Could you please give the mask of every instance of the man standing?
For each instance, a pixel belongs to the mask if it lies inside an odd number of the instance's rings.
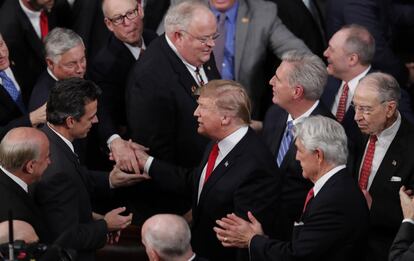
[[[191,237],[191,232],[189,226],[184,218],[176,215],[166,214],[157,214],[146,220],[142,227],[141,234],[142,242],[145,247],[148,257],[150,261],[167,261],[171,260],[178,261],[186,261],[190,260],[195,261],[206,261],[206,260],[196,255],[193,251],[190,243]]]
[[[80,78],[71,78],[57,82],[50,94],[47,106],[47,117],[48,123],[42,129],[50,141],[50,149],[52,162],[46,170],[42,180],[37,183],[34,192],[36,202],[40,207],[49,229],[49,234],[51,242],[55,241],[66,229],[72,228],[72,241],[69,246],[78,251],[78,260],[94,260],[94,251],[104,245],[107,239],[107,234],[121,230],[130,224],[133,215],[124,216],[119,214],[125,211],[124,207],[114,209],[103,216],[92,213],[91,197],[106,197],[110,189],[125,185],[130,185],[146,178],[139,174],[126,174],[115,167],[110,173],[96,172],[90,171],[81,166],[74,151],[72,142],[77,139],[86,137],[93,124],[98,121],[96,116],[97,106],[97,100],[101,91],[93,82],[84,80]]]
[[[312,183],[308,180],[303,178],[302,173],[302,169],[299,163],[295,158],[296,152],[296,148],[293,142],[292,127],[310,115],[321,115],[334,118],[329,111],[319,100],[326,82],[327,75],[323,61],[315,55],[294,51],[285,54],[282,58],[282,62],[270,82],[273,87],[273,100],[274,105],[268,110],[263,125],[263,137],[274,156],[274,161],[283,177],[282,196],[282,211],[279,212],[279,225],[278,236],[284,238],[289,239],[291,235],[291,231],[293,227],[293,222],[298,220],[301,214],[303,204],[305,200],[307,191],[312,187]]]
[[[23,220],[31,224],[42,241],[46,241],[47,231],[45,225],[42,220],[41,212],[35,204],[33,200],[29,195],[28,186],[39,180],[45,170],[50,163],[49,152],[49,142],[46,136],[40,131],[34,128],[20,127],[7,132],[0,145],[0,198],[1,202],[0,215],[0,222],[9,220],[9,211],[11,211],[13,219]]]
[[[221,73],[223,79],[236,80],[246,87],[253,104],[253,118],[260,118],[261,101],[267,84],[265,64],[269,48],[276,56],[281,57],[286,51],[295,50],[309,51],[304,43],[290,32],[281,21],[277,14],[277,6],[273,3],[261,0],[211,0],[208,1],[217,21],[219,36],[214,47],[214,53],[216,60],[217,67]]]
[[[248,213],[250,222],[243,220],[232,213],[217,221],[219,227],[214,228],[218,238],[225,247],[236,247],[249,248],[250,260],[316,260],[321,261],[364,260],[363,252],[368,223],[368,210],[362,194],[355,182],[346,170],[347,154],[347,137],[343,128],[340,124],[332,119],[320,116],[311,116],[295,126],[295,144],[297,148],[296,159],[300,161],[303,171],[303,177],[310,180],[314,185],[308,192],[307,199],[304,204],[301,216],[295,224],[291,241],[285,241],[274,239],[270,239],[263,234],[268,232],[252,214]]]
[[[355,175],[370,207],[370,221],[367,254],[367,260],[385,261],[388,257],[388,252],[403,217],[399,200],[399,188],[403,185],[410,187],[414,186],[414,162],[411,157],[414,144],[414,127],[403,118],[398,110],[400,95],[400,89],[398,83],[392,76],[382,73],[371,73],[364,77],[357,86],[353,99],[355,114],[355,119],[362,133],[366,135],[357,148]]]
[[[2,138],[7,132],[13,128],[21,126],[26,126],[28,127],[35,126],[46,121],[46,105],[41,106],[32,112],[27,113],[25,104],[23,103],[22,94],[26,91],[21,88],[14,75],[14,67],[10,62],[8,48],[0,33],[0,138]]]
[[[240,84],[233,81],[214,80],[201,88],[197,108],[194,113],[199,124],[197,132],[212,139],[198,168],[192,170],[175,167],[165,162],[141,153],[139,161],[144,170],[164,189],[181,193],[192,200],[192,247],[196,253],[211,260],[243,260],[249,256],[245,250],[229,249],[223,248],[215,237],[213,229],[216,220],[228,213],[236,213],[245,217],[245,213],[250,210],[257,215],[259,220],[270,230],[273,223],[279,198],[280,186],[279,180],[280,176],[275,168],[272,155],[249,126],[250,120],[250,103],[247,93]]]

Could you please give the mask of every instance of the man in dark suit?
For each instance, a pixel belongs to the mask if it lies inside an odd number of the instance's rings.
[[[43,222],[40,210],[35,204],[28,191],[28,186],[39,180],[45,170],[50,163],[49,154],[49,142],[46,136],[40,131],[34,128],[20,127],[7,132],[0,145],[0,198],[1,202],[0,215],[0,221],[8,221],[10,210],[13,219],[23,220],[31,224],[42,242],[47,241],[47,232],[45,224]]]
[[[375,51],[375,40],[367,29],[362,26],[353,24],[345,26],[333,35],[329,41],[329,45],[324,54],[328,61],[327,71],[329,75],[326,87],[321,97],[321,101],[331,110],[332,114],[336,116],[337,120],[343,125],[348,136],[357,141],[360,137],[360,131],[354,119],[355,112],[351,104],[352,99],[357,85],[360,79],[370,72],[372,72],[371,64]]]
[[[391,247],[389,255],[389,261],[408,261],[414,259],[414,201],[412,191],[407,191],[406,187],[401,187],[399,192],[401,204],[402,209],[404,218],[397,234]]]
[[[272,155],[248,125],[250,121],[250,104],[247,93],[240,84],[232,81],[215,80],[200,88],[199,104],[194,113],[199,123],[198,133],[209,137],[212,141],[207,148],[198,169],[192,170],[179,168],[153,157],[149,157],[142,152],[139,158],[140,164],[158,185],[171,191],[177,191],[192,199],[192,247],[196,253],[211,260],[241,260],[248,257],[248,253],[244,250],[230,249],[224,249],[216,239],[213,229],[216,219],[233,212],[244,217],[247,211],[252,211],[265,226],[270,229],[275,215],[280,191],[279,182],[280,176],[275,168]]]
[[[363,260],[364,241],[367,232],[369,212],[363,196],[357,185],[347,171],[346,167],[347,157],[347,137],[342,126],[334,120],[321,116],[312,116],[295,125],[295,133],[297,152],[296,157],[303,169],[303,177],[310,180],[315,184],[309,192],[303,208],[301,217],[295,224],[291,241],[285,241],[278,239],[270,239],[263,233],[268,233],[252,213],[248,213],[250,221],[246,221],[231,213],[216,222],[220,226],[215,228],[217,237],[225,247],[234,247],[249,248],[250,260],[289,260],[330,261]]]
[[[302,169],[299,163],[295,158],[296,153],[296,149],[291,138],[291,127],[305,118],[311,115],[320,115],[333,117],[329,111],[319,100],[326,82],[327,75],[323,61],[315,55],[293,51],[285,54],[282,58],[282,62],[270,82],[273,87],[273,100],[274,105],[268,110],[263,125],[263,137],[265,142],[270,149],[274,156],[274,162],[276,163],[280,173],[283,177],[282,196],[282,211],[279,212],[278,226],[284,229],[278,229],[278,236],[284,238],[289,239],[291,235],[291,231],[293,227],[293,222],[299,219],[307,191],[311,188],[312,183],[302,177]]]
[[[215,17],[205,5],[195,2],[185,2],[171,8],[166,17],[166,34],[154,40],[144,54],[132,68],[126,91],[126,109],[128,126],[132,140],[148,147],[153,155],[158,158],[180,166],[193,167],[198,165],[207,142],[205,138],[197,134],[196,129],[197,123],[192,114],[197,105],[194,93],[198,86],[220,77],[211,54],[217,29]]]
[[[190,243],[191,239],[191,232],[188,224],[185,219],[177,215],[165,214],[157,214],[146,220],[141,229],[141,237],[143,245],[145,246],[146,252],[150,261],[174,260],[179,261],[207,261],[207,260],[195,254],[193,251]]]
[[[26,112],[26,107],[22,101],[22,97],[25,90],[20,87],[20,82],[17,81],[14,75],[14,67],[10,62],[8,48],[0,33],[0,74],[3,74],[0,78],[0,139],[10,130],[15,127],[24,126],[28,127],[35,126],[46,121],[46,104],[29,113]]]
[[[213,0],[206,1],[210,6],[216,18],[218,26],[220,23],[220,18],[225,19],[224,24],[225,31],[220,32],[222,35],[217,39],[214,54],[216,58],[217,67],[221,73],[223,79],[236,80],[246,87],[252,100],[253,107],[252,114],[254,119],[262,119],[264,112],[260,112],[261,105],[267,80],[265,73],[265,63],[269,49],[280,58],[286,51],[295,50],[309,51],[305,44],[288,30],[278,17],[277,7],[275,4],[261,0],[227,0],[223,1]],[[220,48],[218,43],[224,41]]]
[[[77,78],[71,78],[59,81],[51,91],[47,105],[47,115],[48,123],[42,129],[49,140],[52,163],[47,168],[42,179],[36,185],[34,192],[36,202],[41,209],[49,230],[50,243],[54,241],[68,228],[72,228],[72,241],[66,245],[78,251],[78,260],[94,260],[94,251],[105,244],[108,233],[119,231],[130,224],[133,215],[123,216],[119,214],[125,211],[124,207],[118,208],[108,212],[104,216],[92,213],[91,202],[91,197],[106,197],[111,188],[132,184],[143,178],[141,174],[126,174],[115,167],[110,173],[96,172],[90,171],[81,166],[73,149],[72,142],[76,139],[86,137],[93,123],[96,123],[97,100],[101,90],[92,82]]]
[[[0,31],[10,49],[10,57],[14,64],[15,68],[15,77],[19,80],[23,93],[23,102],[27,104],[33,87],[37,79],[46,66],[44,61],[42,39],[56,24],[55,14],[51,10],[54,4],[53,0],[32,0],[28,1],[18,0],[6,0],[0,10]]]
[[[357,148],[356,157],[356,166],[354,174],[365,196],[370,209],[370,221],[367,254],[367,260],[376,260],[380,261],[387,260],[388,252],[402,219],[402,211],[399,203],[398,190],[403,185],[410,187],[414,186],[414,163],[411,156],[414,143],[414,127],[401,116],[397,108],[400,95],[400,89],[398,83],[392,76],[382,73],[371,73],[364,77],[357,86],[353,99],[355,114],[355,119],[362,133],[366,135]]]

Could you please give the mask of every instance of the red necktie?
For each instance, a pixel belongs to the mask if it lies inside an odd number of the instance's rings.
[[[348,95],[348,92],[349,88],[347,83],[345,83],[343,87],[343,90],[341,95],[340,98],[336,114],[336,119],[337,117],[338,122],[342,122],[343,119],[346,111],[346,107]]]
[[[361,170],[360,175],[359,181],[359,185],[362,190],[366,190],[367,189],[368,181],[371,171],[372,167],[372,163],[375,151],[375,144],[377,140],[377,136],[375,135],[371,135],[369,141],[368,147],[366,151]]]
[[[49,29],[48,22],[48,18],[45,11],[43,10],[42,9],[40,16],[40,22],[41,36],[42,40],[48,33]]]
[[[212,148],[211,152],[210,152],[207,165],[204,182],[205,183],[208,179],[212,172],[214,168],[215,162],[217,158],[219,150],[218,145],[219,144],[215,143]]]
[[[308,193],[307,195],[303,209],[303,213],[305,212],[306,208],[306,207],[309,202],[314,196],[314,192],[313,188],[311,188]]]

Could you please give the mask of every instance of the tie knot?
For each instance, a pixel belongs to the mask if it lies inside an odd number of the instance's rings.
[[[215,143],[212,148],[211,153],[216,154],[218,154],[219,149],[218,144],[219,143]]]
[[[4,70],[2,71],[0,71],[0,78],[4,79],[4,78],[8,77],[7,76]]]
[[[370,142],[371,142],[375,143],[378,139],[376,135],[370,135]]]
[[[345,82],[343,88],[344,90],[348,90],[349,89],[348,82]]]
[[[293,126],[293,121],[291,120],[287,122],[287,130],[290,132],[292,130]]]
[[[308,192],[307,198],[311,198],[314,197],[314,191],[312,187]]]

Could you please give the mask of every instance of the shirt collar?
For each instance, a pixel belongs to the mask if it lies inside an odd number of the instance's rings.
[[[347,165],[340,165],[335,167],[326,173],[315,182],[313,189],[314,193],[314,198],[320,190],[324,185],[333,175],[337,173],[341,170],[347,167],[345,166]]]
[[[47,70],[47,71],[50,76],[56,81],[60,81],[58,79],[48,67]]]
[[[319,104],[319,100],[317,100],[308,110],[297,118],[293,120],[292,116],[289,113],[287,121],[293,121],[293,125],[294,125],[302,121],[306,118],[310,116],[311,114],[315,109],[318,105]]]
[[[66,143],[73,153],[75,153],[73,144],[66,138],[54,129],[53,129],[52,125],[48,122],[47,123],[48,127],[57,135]]]
[[[397,112],[398,114],[396,121],[390,126],[386,129],[381,132],[377,137],[379,141],[380,142],[385,139],[388,140],[392,140],[395,136],[398,131],[401,124],[401,116],[399,112]]]
[[[179,53],[177,49],[173,43],[171,41],[167,35],[168,34],[165,34],[165,38],[166,38],[168,44],[173,51],[186,66],[188,68],[193,71],[197,70],[196,69],[196,66],[192,65],[185,60]]]
[[[349,97],[353,97],[353,95],[355,92],[355,90],[360,80],[368,73],[371,68],[371,66],[368,66],[368,68],[358,75],[349,81],[348,84],[350,95],[347,96]],[[345,81],[342,81],[341,86],[345,85]]]
[[[225,12],[226,16],[230,22],[235,22],[237,18],[237,17],[239,2],[237,1],[236,0],[232,7]],[[216,18],[217,18],[220,16],[221,12],[217,10],[214,6],[210,4],[211,11],[213,12]]]
[[[239,141],[244,137],[248,130],[248,127],[246,126],[242,126],[237,130],[220,141],[218,143],[219,150],[221,154],[226,155],[230,152]]]
[[[141,53],[141,51],[146,49],[146,47],[143,39],[141,37],[141,41],[142,43],[140,47],[134,46],[131,45],[125,42],[123,42],[124,44],[129,50],[135,58],[137,60],[139,57]]]
[[[27,193],[28,193],[28,185],[21,179],[7,170],[2,166],[0,164],[0,169],[10,178],[15,182]]]

